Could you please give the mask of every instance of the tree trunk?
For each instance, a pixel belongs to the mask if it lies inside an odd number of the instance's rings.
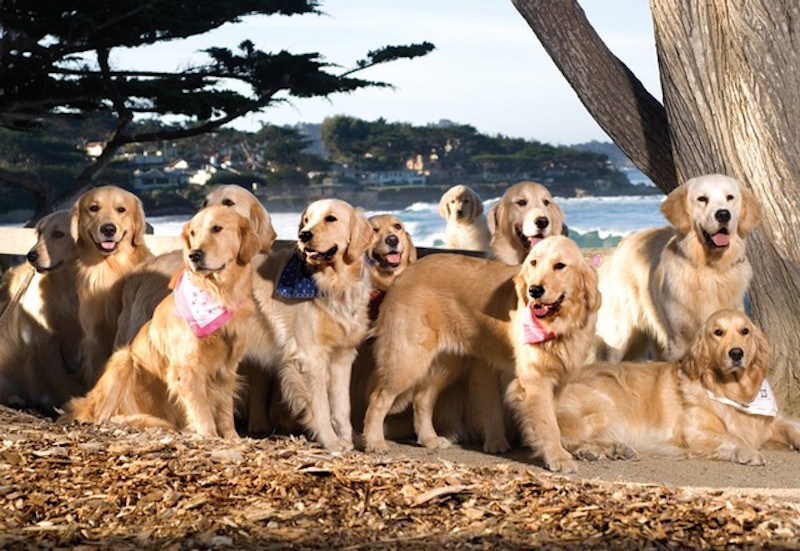
[[[763,202],[764,216],[761,227],[749,242],[748,253],[755,270],[750,292],[754,316],[768,335],[774,352],[770,376],[779,401],[787,414],[800,415],[800,267],[800,230],[797,223],[797,211],[800,200],[800,98],[797,87],[800,80],[800,6],[793,0],[720,0],[713,2],[651,0],[665,104],[671,131],[679,180],[703,173],[724,172],[746,183]]]
[[[670,140],[670,133],[665,110],[658,100],[648,93],[641,83],[623,63],[612,54],[588,22],[583,11],[575,0],[512,0],[517,9],[530,26],[589,112],[627,156],[663,191],[668,192],[678,185]]]

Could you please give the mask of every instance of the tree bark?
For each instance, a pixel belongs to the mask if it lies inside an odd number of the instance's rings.
[[[800,58],[800,5],[790,0],[720,0],[713,2],[651,0],[664,96],[674,147],[677,172],[681,180],[701,173],[723,172],[747,184],[763,202],[764,216],[760,230],[751,238],[747,251],[755,272],[750,292],[754,317],[768,335],[774,351],[770,378],[785,412],[800,416],[800,353],[797,344],[800,333],[800,229],[797,224],[797,209],[800,202],[800,106],[800,68],[795,61]]]
[[[678,185],[670,138],[670,131],[664,107],[643,86],[627,67],[613,55],[589,23],[583,11],[575,0],[512,0],[516,8],[527,22],[591,115],[639,169],[666,193]]]

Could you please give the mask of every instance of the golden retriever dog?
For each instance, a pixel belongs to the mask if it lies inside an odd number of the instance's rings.
[[[295,247],[278,251],[260,260],[255,267],[253,291],[258,313],[251,321],[247,337],[247,358],[277,376],[282,398],[291,413],[308,433],[328,450],[348,450],[353,448],[350,414],[350,388],[351,372],[357,349],[369,332],[368,307],[371,288],[365,255],[376,239],[375,231],[362,211],[341,200],[325,199],[311,203],[302,214]],[[269,391],[251,383],[248,416],[248,433],[267,433],[270,424],[267,410]]]
[[[172,278],[173,291],[156,308],[152,319],[144,325],[131,344],[116,351],[110,359],[99,381],[85,397],[72,399],[67,405],[66,419],[90,423],[100,423],[109,420],[137,425],[169,427],[208,436],[237,437],[234,422],[234,400],[238,384],[237,367],[245,351],[244,328],[251,323],[253,308],[251,293],[252,268],[249,263],[262,245],[248,220],[227,207],[213,206],[202,210],[185,225],[183,231],[185,268]]]
[[[125,278],[121,311],[118,321],[117,334],[115,340],[115,348],[129,344],[144,324],[151,318],[156,306],[170,293],[169,283],[173,275],[183,268],[182,252],[179,250],[159,255],[141,264]],[[217,185],[209,192],[204,201],[202,207],[221,205],[231,208],[235,212],[249,220],[261,244],[260,253],[268,253],[277,236],[271,221],[271,217],[259,199],[248,190],[238,185]]]
[[[376,238],[373,245],[367,252],[369,276],[372,286],[372,291],[370,303],[370,317],[373,321],[377,318],[378,308],[386,291],[395,279],[412,263],[417,260],[417,252],[410,235],[401,220],[395,216],[386,214],[373,215],[368,219],[374,231]]]
[[[80,322],[83,332],[81,347],[81,367],[82,375],[87,386],[92,386],[101,373],[102,368],[112,351],[117,328],[117,320],[121,310],[124,277],[140,264],[151,258],[151,253],[144,242],[145,216],[141,201],[131,192],[112,186],[103,186],[89,190],[79,197],[71,210],[71,234],[77,246],[76,264]]]
[[[414,420],[418,441],[427,448],[443,445],[432,424],[432,413],[439,391],[452,380],[453,374],[433,360],[442,353],[471,356],[515,374],[506,396],[518,417],[523,439],[543,459],[546,467],[554,471],[574,471],[575,465],[570,454],[562,447],[555,412],[557,399],[568,377],[584,363],[594,332],[596,313],[600,305],[596,274],[575,243],[563,236],[555,236],[536,243],[521,266],[511,266],[497,261],[445,253],[426,256],[410,267],[387,292],[376,326],[376,386],[371,392],[364,424],[365,449],[371,453],[387,450],[383,427],[384,420],[397,399],[406,393],[413,393]]]
[[[633,458],[640,451],[673,458],[690,457],[722,460],[751,465],[765,464],[758,449],[769,443],[800,450],[800,424],[785,419],[778,413],[770,387],[765,377],[769,366],[769,347],[765,336],[740,310],[725,309],[712,314],[699,331],[689,351],[679,362],[621,363],[600,363],[588,365],[567,384],[558,406],[558,419],[565,447],[584,459]]]
[[[724,308],[741,309],[753,271],[745,253],[746,237],[760,220],[761,207],[755,196],[736,180],[719,173],[692,178],[671,192],[661,205],[661,210],[672,226],[639,231],[625,237],[599,268],[599,287],[604,298],[597,325],[596,358],[613,362],[644,359],[648,356],[675,362],[683,356],[698,329],[711,313]]]
[[[488,215],[488,224],[492,235],[490,245],[495,258],[507,264],[518,265],[522,263],[533,245],[545,238],[551,236],[566,234],[563,211],[555,202],[546,187],[539,183],[526,181],[520,182],[509,188],[491,208]]]
[[[75,244],[70,235],[70,212],[59,211],[41,218],[36,225],[37,241],[27,255],[27,263],[10,269],[4,274],[0,297],[0,403],[33,407],[47,411],[62,405],[64,401],[83,390],[75,373],[78,368],[80,359],[78,346],[82,336],[77,315],[78,302],[75,284]]]
[[[439,215],[446,220],[445,237],[445,244],[446,248],[479,251],[488,251],[491,238],[488,224],[484,214],[483,203],[478,194],[471,188],[465,185],[456,185],[447,190],[439,200]]]

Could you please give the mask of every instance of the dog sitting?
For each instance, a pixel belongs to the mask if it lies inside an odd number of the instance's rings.
[[[458,185],[450,188],[441,197],[439,203],[439,215],[446,220],[445,237],[445,246],[450,249],[456,249],[478,251],[488,251],[491,238],[489,227],[484,212],[482,200],[476,192],[466,185]]]
[[[136,267],[153,256],[144,242],[145,216],[141,201],[132,193],[113,186],[102,186],[88,191],[81,195],[71,209],[71,225],[70,232],[76,244],[77,287],[79,304],[78,312],[83,334],[81,345],[81,373],[88,388],[96,381],[112,351],[117,329],[117,319],[121,310],[124,277]]]
[[[600,289],[604,299],[598,318],[595,358],[613,362],[651,358],[677,361],[684,355],[697,330],[711,313],[724,308],[744,309],[744,297],[752,275],[752,268],[746,256],[746,237],[760,220],[761,207],[756,197],[736,180],[719,174],[692,178],[671,192],[660,207],[671,226],[637,231],[624,238],[599,268]]]
[[[368,306],[371,289],[365,254],[376,240],[375,232],[362,211],[341,200],[326,199],[312,202],[302,214],[295,247],[275,252],[257,262],[253,286],[257,312],[249,326],[247,360],[276,375],[282,399],[292,415],[310,435],[326,448],[339,451],[353,449],[350,395],[351,370],[357,349],[369,332]],[[250,378],[247,431],[251,434],[262,434],[272,431],[267,400],[271,392],[263,387],[263,378]]]
[[[675,458],[690,457],[724,460],[749,465],[761,465],[765,462],[758,450],[769,443],[800,450],[800,423],[784,419],[778,412],[766,375],[770,359],[768,343],[764,335],[740,310],[724,309],[715,313],[703,324],[687,354],[677,363],[660,362],[642,363],[600,363],[588,365],[567,384],[558,406],[558,419],[565,447],[580,457],[588,459],[633,458],[640,452]]]
[[[385,452],[384,420],[398,399],[411,392],[414,405],[414,420],[418,441],[427,447],[445,446],[433,427],[432,416],[438,394],[453,378],[453,372],[433,360],[443,353],[472,356],[515,375],[507,396],[517,415],[524,441],[542,457],[547,468],[556,471],[573,471],[576,466],[570,455],[561,445],[554,405],[569,375],[583,365],[594,331],[595,318],[600,302],[595,272],[573,241],[560,235],[540,241],[535,245],[521,266],[510,266],[496,261],[444,253],[427,256],[411,266],[388,291],[376,327],[376,384],[370,395],[364,423],[365,449],[371,452]]]
[[[546,187],[539,183],[526,181],[518,183],[507,189],[503,195],[491,208],[487,217],[490,231],[492,235],[490,243],[493,257],[509,265],[517,265],[521,264],[533,245],[547,237],[568,234],[564,222],[564,213],[554,200]]]
[[[172,293],[159,303],[150,321],[143,326],[131,344],[116,351],[110,359],[100,380],[85,397],[72,399],[67,405],[66,419],[97,424],[109,420],[142,426],[156,426],[190,431],[205,436],[237,437],[234,421],[234,398],[238,387],[237,368],[245,350],[243,332],[253,313],[251,290],[252,269],[249,263],[262,245],[248,220],[227,207],[213,206],[202,210],[185,225],[183,231],[185,267],[171,280]]]
[[[4,274],[0,302],[0,403],[38,408],[49,412],[83,390],[76,373],[80,360],[79,345],[82,335],[77,315],[78,307],[75,279],[75,244],[70,235],[70,212],[59,211],[41,218],[36,225],[37,241],[27,255],[27,263],[10,269]]]

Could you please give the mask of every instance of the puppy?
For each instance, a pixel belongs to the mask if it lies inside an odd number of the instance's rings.
[[[307,432],[328,450],[348,450],[353,448],[350,414],[350,383],[352,366],[357,348],[368,334],[368,305],[371,288],[366,262],[366,253],[376,240],[376,234],[362,211],[341,200],[325,199],[310,204],[302,214],[295,247],[276,252],[258,262],[253,287],[258,312],[249,325],[247,359],[276,374],[282,398],[291,413]],[[248,417],[248,432],[258,434],[271,430],[266,401],[269,391],[251,382]]]
[[[382,423],[398,397],[410,391],[413,395],[415,426],[419,442],[428,447],[438,447],[440,442],[431,422],[433,406],[439,392],[452,378],[452,372],[432,362],[441,353],[472,356],[515,374],[507,396],[518,417],[524,441],[540,455],[549,469],[556,471],[573,471],[575,465],[570,455],[561,445],[555,414],[556,401],[567,378],[584,362],[594,331],[595,319],[600,303],[595,272],[572,241],[560,235],[537,242],[521,266],[510,266],[496,261],[444,253],[425,257],[410,267],[388,291],[376,327],[376,385],[370,395],[364,426],[366,451],[379,452],[386,450]]]
[[[490,245],[495,258],[507,264],[520,265],[533,245],[545,238],[551,236],[566,234],[563,211],[555,202],[547,189],[541,184],[534,182],[519,182],[508,189],[498,201],[491,208],[488,215],[488,224],[492,235]]]
[[[114,352],[96,386],[84,397],[74,399],[67,404],[66,418],[92,424],[112,420],[136,425],[170,427],[209,436],[237,437],[232,411],[237,387],[236,370],[245,350],[243,332],[253,313],[250,261],[262,245],[248,220],[225,206],[213,206],[202,210],[183,227],[185,269],[175,275],[171,284],[173,291],[157,306],[152,319],[144,325],[131,344]]]
[[[115,349],[130,343],[144,324],[151,318],[156,307],[170,292],[169,283],[173,275],[183,268],[182,252],[178,250],[159,255],[141,264],[125,278],[121,308],[115,341]],[[247,190],[237,185],[220,185],[214,187],[205,198],[202,207],[223,205],[249,220],[261,244],[259,252],[267,254],[277,236],[269,214],[257,197]]]
[[[625,359],[642,359],[649,355],[675,362],[684,355],[697,330],[712,312],[724,308],[743,309],[744,296],[752,275],[751,266],[745,255],[746,237],[760,220],[761,207],[755,196],[734,179],[717,173],[691,179],[671,192],[662,204],[661,210],[672,226],[635,232],[623,239],[612,254],[599,268],[600,289],[605,301],[598,315],[596,350],[596,358],[616,362]]]
[[[725,309],[712,314],[699,331],[689,352],[678,363],[601,363],[588,365],[567,384],[558,407],[558,418],[565,447],[583,458],[633,458],[639,451],[670,457],[695,457],[723,460],[752,465],[761,465],[765,462],[758,450],[768,442],[800,450],[800,423],[784,419],[778,414],[769,384],[765,378],[769,363],[769,346],[762,332],[740,311]]]
[[[81,343],[81,372],[87,386],[94,384],[101,372],[102,367],[111,354],[117,329],[117,321],[122,305],[122,291],[124,277],[140,264],[153,257],[144,241],[145,217],[141,201],[132,193],[113,186],[103,186],[86,191],[71,208],[71,234],[76,244],[77,252],[76,262],[80,325],[83,331],[83,339]]]
[[[445,232],[445,244],[447,248],[480,251],[487,251],[489,247],[491,236],[486,218],[483,211],[483,202],[477,193],[469,187],[464,185],[457,185],[447,190],[440,199],[439,206],[439,215],[447,221]]]
[[[0,302],[0,403],[38,408],[46,412],[62,405],[64,401],[83,390],[75,374],[80,360],[78,345],[82,336],[77,315],[78,307],[75,280],[75,244],[70,235],[70,212],[60,211],[43,217],[36,225],[37,241],[27,255],[27,263],[10,269],[4,274]]]

